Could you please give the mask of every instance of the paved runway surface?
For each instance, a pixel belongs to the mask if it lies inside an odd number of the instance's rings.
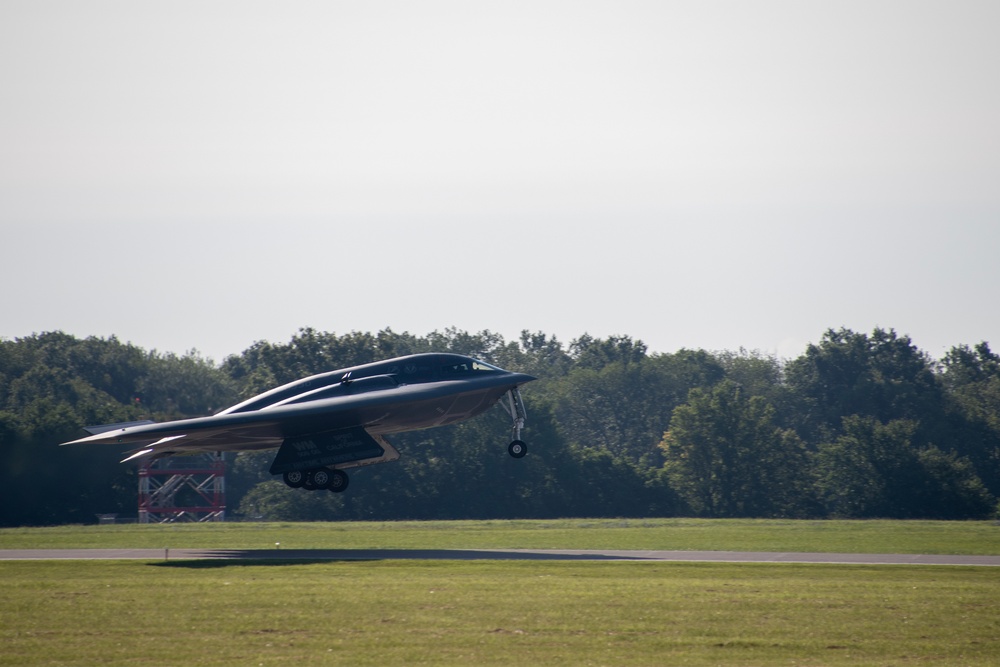
[[[665,561],[775,563],[884,564],[1000,566],[1000,556],[893,554],[795,553],[769,552],[681,551],[603,550],[543,550],[539,549],[475,550],[450,549],[438,550],[403,549],[281,549],[255,550],[198,549],[20,549],[16,550],[0,550],[0,560],[94,560],[127,559],[170,561],[213,559],[220,560],[300,560],[317,561],[402,559],[407,560],[536,560],[565,561]]]

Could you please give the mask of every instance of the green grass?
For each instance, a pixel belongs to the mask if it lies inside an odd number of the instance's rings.
[[[661,519],[601,520],[567,519],[552,521],[356,522],[315,523],[250,523],[86,526],[0,529],[0,549],[27,548],[272,548],[277,541],[285,548],[441,548],[537,548],[679,550],[735,550],[792,552],[904,553],[1000,555],[1000,527],[995,522],[891,521],[822,521]]]
[[[0,665],[381,665],[907,665],[995,665],[1000,663],[1000,568],[960,567],[629,562],[457,561],[386,560],[361,562],[229,561],[0,561]],[[1000,554],[1000,526],[990,522],[796,521],[658,519],[529,521],[79,526],[0,530],[0,548],[272,548],[277,541],[285,548],[587,548]]]
[[[984,567],[857,566],[745,564],[396,561],[307,563],[194,561],[163,563],[128,561],[0,562],[0,665],[362,665],[907,665],[996,665],[1000,659],[1000,570]]]

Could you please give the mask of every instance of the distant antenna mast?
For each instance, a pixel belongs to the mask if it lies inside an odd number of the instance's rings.
[[[139,523],[160,523],[225,521],[225,466],[221,451],[195,455],[167,457],[144,463],[138,468],[139,492],[138,511]]]

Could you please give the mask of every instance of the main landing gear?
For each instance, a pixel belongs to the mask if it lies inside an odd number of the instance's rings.
[[[310,469],[312,470],[294,471],[283,473],[283,481],[291,488],[303,488],[307,490],[327,490],[338,493],[345,491],[349,484],[349,476],[343,471],[338,469],[322,468]]]
[[[515,387],[507,392],[500,400],[500,404],[504,409],[512,418],[512,436],[513,440],[508,447],[508,452],[511,457],[518,459],[523,458],[527,453],[527,444],[521,440],[521,431],[524,425],[526,415],[522,400],[518,388]]]

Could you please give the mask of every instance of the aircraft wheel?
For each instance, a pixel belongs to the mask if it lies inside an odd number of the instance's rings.
[[[301,471],[290,471],[283,474],[283,480],[286,485],[292,488],[301,488],[304,484],[306,475]]]
[[[306,471],[302,487],[303,488],[310,491],[316,490],[318,488],[314,480],[314,471]]]
[[[326,468],[319,468],[312,471],[312,482],[315,488],[320,489],[327,488],[330,483],[332,475],[332,471]]]
[[[341,470],[337,469],[330,471],[330,478],[326,486],[326,488],[332,492],[339,493],[347,489],[349,482],[349,478],[347,474]]]
[[[527,446],[522,440],[515,440],[508,445],[508,452],[511,457],[519,459],[524,457],[527,453]]]

